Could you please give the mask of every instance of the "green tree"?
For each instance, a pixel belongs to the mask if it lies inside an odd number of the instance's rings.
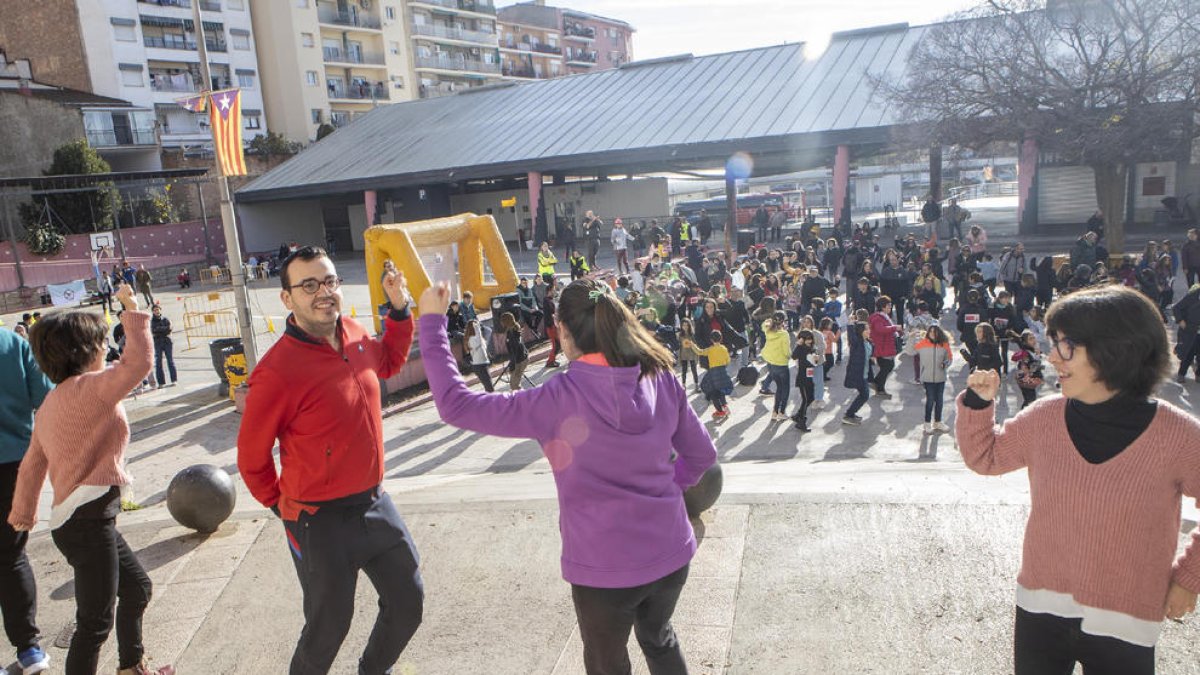
[[[269,162],[273,157],[286,157],[294,155],[303,150],[303,144],[289,140],[284,136],[276,132],[270,132],[264,135],[257,136],[250,141],[249,148],[252,153],[261,156]]]
[[[34,197],[32,204],[21,204],[20,213],[23,222],[28,228],[48,222],[61,231],[69,234],[108,230],[113,228],[114,214],[120,207],[120,198],[115,189],[102,189],[60,193]],[[69,175],[107,174],[111,172],[111,167],[85,140],[79,139],[56,148],[51,166],[43,174],[47,176]],[[98,183],[96,187],[112,187],[111,181]]]
[[[335,132],[336,128],[332,125],[328,123],[322,123],[318,128],[316,134],[316,140],[318,141]]]
[[[1093,168],[1098,205],[1105,213],[1107,242],[1112,252],[1123,252],[1128,174],[1135,162],[1171,158],[1186,160],[1194,134],[1193,117],[1200,112],[1200,78],[1200,0],[988,0],[950,21],[930,27],[910,56],[907,79],[899,84],[875,79],[887,96],[899,103],[905,119],[928,133],[927,142],[978,146],[987,142],[1035,140],[1043,152],[1053,153],[1066,162]]]

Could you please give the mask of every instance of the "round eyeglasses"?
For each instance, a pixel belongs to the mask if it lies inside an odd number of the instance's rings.
[[[339,277],[331,275],[322,280],[311,278],[305,279],[301,283],[289,286],[289,290],[297,288],[301,288],[307,293],[314,296],[320,289],[323,285],[331,293],[336,291],[342,283],[343,279]]]

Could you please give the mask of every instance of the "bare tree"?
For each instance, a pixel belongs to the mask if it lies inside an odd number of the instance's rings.
[[[1042,151],[1053,152],[1065,161],[1094,169],[1098,207],[1105,211],[1108,243],[1113,252],[1123,251],[1126,188],[1129,168],[1138,161],[1188,158],[1198,106],[1197,87],[1200,76],[1200,0],[1048,0],[1003,0],[992,0],[930,28],[911,55],[906,81],[877,83],[900,104],[903,117],[925,131],[929,142],[976,146],[998,140],[1037,140]]]

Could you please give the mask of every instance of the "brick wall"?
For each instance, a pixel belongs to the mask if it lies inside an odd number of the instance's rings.
[[[0,0],[0,48],[5,51],[9,60],[30,59],[36,81],[85,91],[92,91],[91,81],[84,49],[78,13],[75,0]],[[79,0],[87,2],[97,2],[100,0]]]

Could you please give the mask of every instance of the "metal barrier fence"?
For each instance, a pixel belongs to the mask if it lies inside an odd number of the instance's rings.
[[[213,266],[212,267],[202,268],[199,269],[199,283],[202,285],[223,285],[232,283],[229,269]]]
[[[184,330],[189,350],[198,345],[193,345],[193,339],[203,340],[230,337],[240,337],[240,332],[236,308],[232,292],[224,291],[215,291],[184,298]]]

